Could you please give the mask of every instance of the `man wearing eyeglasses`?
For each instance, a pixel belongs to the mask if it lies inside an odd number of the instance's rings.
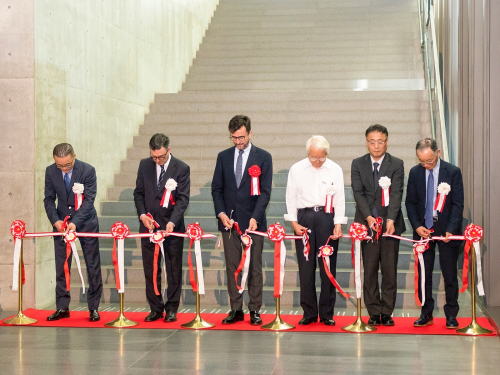
[[[397,268],[399,248],[399,240],[388,237],[380,237],[375,239],[377,233],[401,235],[406,229],[401,208],[404,182],[404,165],[402,160],[391,155],[387,151],[389,141],[387,128],[377,123],[369,127],[365,133],[367,146],[369,153],[359,158],[353,160],[351,168],[351,184],[356,205],[354,221],[366,225],[373,240],[369,241],[362,241],[362,251],[364,270],[364,283],[363,287],[364,301],[370,316],[368,323],[375,326],[382,325],[393,326],[394,322],[391,316],[395,307],[397,292]],[[384,177],[390,181],[388,198],[389,202],[383,205],[383,191],[379,180]],[[381,289],[379,288],[378,277],[379,267],[382,275]]]
[[[250,141],[252,134],[250,117],[237,115],[230,120],[228,128],[234,146],[219,153],[212,182],[212,193],[219,229],[222,233],[226,266],[228,289],[231,307],[229,315],[223,320],[222,324],[232,324],[244,320],[243,305],[243,294],[239,293],[234,276],[242,257],[242,244],[238,233],[232,223],[237,222],[241,231],[250,230],[267,232],[267,224],[265,211],[270,199],[272,183],[272,158],[269,153],[253,145]],[[262,304],[263,278],[262,273],[262,259],[263,237],[251,234],[252,240],[250,267],[248,278],[248,292],[250,300],[248,306],[250,313],[250,323],[254,325],[262,324],[259,311]],[[259,168],[261,173],[258,178],[259,184],[258,188],[252,192],[252,178],[249,174],[249,167]]]
[[[44,204],[47,216],[55,231],[61,232],[61,236],[54,236],[56,276],[56,311],[47,318],[50,322],[70,317],[69,305],[71,298],[66,282],[65,265],[67,256],[66,251],[66,244],[62,237],[65,232],[72,231],[95,233],[99,232],[99,226],[97,214],[94,205],[94,201],[97,189],[96,174],[94,167],[77,159],[73,147],[67,143],[62,143],[55,146],[53,150],[53,156],[55,163],[46,168],[45,179],[45,193]],[[98,309],[102,291],[102,281],[98,238],[84,237],[79,237],[86,265],[87,273],[88,288],[86,292],[90,321],[100,321]],[[75,207],[75,184],[83,184],[83,198],[79,207]],[[69,271],[71,270],[72,256],[67,259]],[[57,208],[55,202],[57,198]]]
[[[345,212],[344,178],[342,169],[338,164],[327,158],[330,148],[328,141],[323,136],[313,136],[306,143],[307,157],[293,165],[289,171],[286,192],[286,199],[287,213],[284,220],[291,221],[296,235],[303,235],[305,231],[309,231],[310,254],[304,255],[304,245],[302,240],[296,240],[296,253],[299,267],[300,289],[300,304],[304,311],[303,318],[299,321],[299,325],[307,325],[317,321],[319,316],[320,322],[328,326],[335,326],[333,318],[336,299],[336,290],[326,273],[325,268],[320,265],[321,289],[318,307],[315,282],[317,257],[320,247],[327,245],[331,245],[335,251],[329,257],[330,271],[335,278],[336,272],[337,254],[339,239],[342,235],[341,225],[347,223]]]
[[[172,155],[169,138],[165,134],[157,133],[149,141],[150,157],[142,160],[139,166],[134,193],[134,199],[137,212],[140,222],[140,233],[160,231],[185,233],[184,214],[189,204],[190,188],[190,167],[186,164]],[[155,244],[148,238],[142,238],[141,243],[143,264],[146,286],[146,295],[150,308],[150,314],[145,318],[145,322],[152,322],[162,318],[165,310],[165,322],[169,323],[177,320],[177,311],[179,306],[182,286],[182,262],[184,238],[167,235],[163,243],[168,286],[166,292],[167,301],[163,302],[161,283],[161,272],[158,271],[156,280],[153,279]],[[171,197],[166,197],[167,190],[166,183],[170,180],[168,187],[173,180],[176,184],[175,189],[169,190]],[[161,271],[161,256],[158,256],[156,266]],[[158,293],[155,292],[155,282]]]
[[[434,301],[432,291],[432,285],[436,243],[439,248],[439,261],[444,280],[446,303],[443,308],[446,318],[446,328],[453,329],[459,328],[456,318],[459,310],[457,269],[460,241],[448,239],[452,235],[460,235],[463,217],[464,201],[464,196],[462,176],[459,168],[441,159],[440,154],[436,141],[430,138],[425,138],[416,144],[416,153],[420,163],[410,170],[407,189],[406,206],[408,218],[414,230],[413,236],[415,240],[436,236],[442,236],[447,239],[441,241],[429,241],[429,247],[423,254],[425,269],[425,301],[421,309],[421,315],[413,324],[417,327],[423,327],[433,323],[433,317]],[[450,188],[441,210],[434,209],[438,193],[438,185],[445,182]],[[422,298],[422,292],[419,288],[419,297]],[[419,280],[421,278],[419,268]]]

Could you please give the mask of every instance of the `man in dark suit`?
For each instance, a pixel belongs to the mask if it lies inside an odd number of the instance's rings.
[[[141,160],[138,171],[134,196],[135,205],[140,221],[140,232],[144,233],[160,230],[167,232],[185,232],[184,215],[189,203],[190,189],[190,170],[189,166],[172,155],[169,138],[163,134],[154,134],[150,140],[149,145],[151,157]],[[162,318],[165,310],[165,322],[175,322],[181,294],[182,284],[182,260],[184,239],[181,237],[167,236],[164,241],[165,263],[167,274],[167,300],[164,304],[161,292],[161,272],[157,272],[157,279],[153,281],[154,257],[155,244],[148,238],[141,238],[143,265],[146,283],[146,295],[151,311],[144,321],[148,322],[155,321]],[[173,179],[177,185],[171,192],[175,205],[169,202],[167,207],[162,206],[161,202],[166,190],[166,184],[169,179]],[[161,257],[158,257],[157,269],[161,271]],[[155,282],[160,295],[155,294]],[[159,228],[155,228],[155,221],[159,224]],[[170,201],[167,196],[166,201]]]
[[[232,223],[237,222],[242,232],[248,229],[267,232],[266,209],[269,202],[272,184],[272,158],[270,154],[250,143],[252,134],[250,117],[238,115],[230,120],[228,128],[230,133],[230,138],[236,146],[223,151],[218,154],[217,161],[212,182],[212,194],[219,228],[223,238],[228,288],[231,306],[231,310],[228,316],[223,320],[222,324],[231,324],[244,320],[243,306],[243,297],[238,290],[234,275],[242,257],[242,244],[238,233]],[[251,235],[253,243],[251,249],[251,256],[248,280],[249,306],[251,324],[256,325],[262,324],[259,312],[262,302],[263,281],[262,272],[262,259],[263,237],[256,235]],[[261,172],[259,179],[260,195],[252,195],[251,183],[252,179],[248,171],[253,166],[259,167]]]
[[[401,208],[404,180],[404,168],[403,161],[387,153],[388,141],[388,132],[385,126],[377,124],[369,127],[365,133],[369,153],[359,158],[353,160],[351,168],[351,184],[356,204],[355,221],[367,226],[372,237],[381,229],[382,233],[399,235],[406,230]],[[377,240],[362,242],[362,250],[364,270],[364,284],[363,288],[364,300],[370,316],[368,323],[376,326],[382,324],[386,326],[395,325],[391,315],[395,307],[397,292],[397,268],[399,248],[399,240],[388,237],[381,237]],[[390,190],[388,207],[382,205],[383,190],[379,184],[381,177],[390,178]],[[378,276],[379,264],[382,276],[381,295],[379,289]]]
[[[67,290],[64,266],[66,259],[66,244],[62,238],[63,233],[68,231],[89,232],[95,233],[99,232],[99,225],[94,203],[97,188],[95,168],[90,165],[76,159],[76,155],[71,145],[67,143],[62,143],[55,146],[53,150],[53,157],[56,162],[46,168],[45,179],[45,193],[44,204],[47,216],[55,231],[61,232],[62,236],[54,236],[56,276],[56,311],[46,319],[52,321],[69,317],[70,291]],[[102,281],[98,238],[84,237],[79,237],[86,265],[88,285],[87,298],[91,322],[100,320],[98,310],[102,289]],[[80,207],[75,207],[75,194],[72,190],[75,184],[82,184],[84,197]],[[68,266],[71,270],[72,257],[68,258]],[[69,215],[69,224],[63,221]],[[56,197],[58,202],[56,207]]]
[[[458,299],[458,289],[457,268],[460,241],[447,239],[450,235],[460,235],[463,217],[464,196],[462,176],[459,168],[440,159],[440,151],[435,140],[428,138],[417,142],[416,151],[420,164],[410,170],[407,189],[406,206],[408,218],[414,230],[413,235],[415,240],[432,236],[443,236],[447,238],[438,242],[440,256],[439,260],[445,284],[446,303],[444,307],[446,318],[446,327],[451,329],[459,327],[456,318],[459,310]],[[425,268],[425,301],[422,307],[420,317],[413,325],[419,327],[426,326],[433,323],[433,317],[434,301],[432,293],[432,275],[434,266],[436,242],[430,241],[428,250],[423,253]],[[446,197],[442,211],[434,210],[438,192],[438,185],[445,182],[451,189]],[[421,299],[421,290],[419,294]]]

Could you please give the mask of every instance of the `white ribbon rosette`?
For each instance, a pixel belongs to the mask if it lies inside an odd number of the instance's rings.
[[[382,206],[386,208],[389,204],[390,188],[391,184],[391,180],[388,176],[384,176],[379,179],[379,185],[382,189]]]
[[[178,184],[177,183],[174,179],[170,178],[166,181],[164,193],[160,204],[161,204],[162,207],[167,208],[169,204],[169,201],[172,206],[176,204],[173,198],[172,193],[176,188]]]
[[[449,184],[445,182],[443,182],[438,185],[438,196],[435,203],[434,210],[436,210],[440,212],[442,212],[445,203],[446,197],[449,193],[451,190],[451,188]]]
[[[80,183],[74,183],[73,187],[72,188],[73,193],[75,193],[75,211],[78,211],[82,204],[84,196],[83,194],[84,190],[84,185]]]
[[[333,213],[333,198],[335,194],[337,191],[336,186],[332,184],[333,185],[328,185],[326,189],[326,196],[325,207],[324,209],[326,213]]]

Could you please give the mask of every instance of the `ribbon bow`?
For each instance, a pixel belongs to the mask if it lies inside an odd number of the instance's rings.
[[[285,228],[278,223],[269,226],[267,233],[269,239],[275,243],[274,264],[274,297],[278,297],[282,295],[285,269],[286,252],[286,248],[283,242],[285,238],[286,233]]]
[[[366,226],[356,222],[351,224],[349,229],[349,233],[352,240],[352,245],[351,249],[352,261],[355,272],[356,298],[361,298],[361,248],[360,241],[367,238],[367,230]]]
[[[116,287],[119,293],[124,293],[124,240],[130,233],[129,227],[125,224],[121,222],[117,222],[112,225],[111,230],[111,234],[114,238],[113,245],[113,249],[112,256],[115,273]],[[116,245],[118,242],[118,250]]]
[[[11,233],[14,238],[14,251],[13,272],[13,276],[12,291],[17,291],[19,288],[18,282],[19,278],[20,256],[22,240],[26,233],[26,227],[24,222],[20,220],[15,220],[11,225]],[[25,273],[24,264],[25,263],[21,262],[22,274],[22,283],[24,286],[25,280]]]
[[[459,292],[462,293],[467,289],[468,285],[469,254],[469,251],[472,245],[475,252],[476,258],[476,269],[478,282],[477,285],[478,293],[481,297],[485,295],[484,291],[482,274],[481,261],[481,251],[479,242],[482,238],[484,234],[483,229],[478,225],[473,224],[469,224],[465,229],[464,233],[464,237],[466,241],[464,249],[463,278],[463,285]],[[470,275],[473,277],[475,275]]]
[[[189,224],[186,229],[186,233],[190,241],[188,256],[189,274],[191,284],[194,292],[198,291],[200,295],[205,294],[204,283],[203,271],[202,267],[201,248],[200,241],[203,236],[203,231],[199,224],[195,223],[196,224]],[[194,272],[191,254],[191,251],[193,243],[195,244],[195,248],[196,266],[198,285],[194,276]]]

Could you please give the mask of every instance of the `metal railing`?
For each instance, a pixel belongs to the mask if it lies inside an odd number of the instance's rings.
[[[426,87],[428,91],[431,126],[432,137],[436,140],[441,147],[441,156],[445,161],[449,161],[449,154],[446,127],[444,115],[443,90],[439,67],[439,57],[437,49],[437,44],[436,31],[434,19],[434,2],[430,0],[418,0],[420,39],[424,57],[424,67],[426,74]]]

